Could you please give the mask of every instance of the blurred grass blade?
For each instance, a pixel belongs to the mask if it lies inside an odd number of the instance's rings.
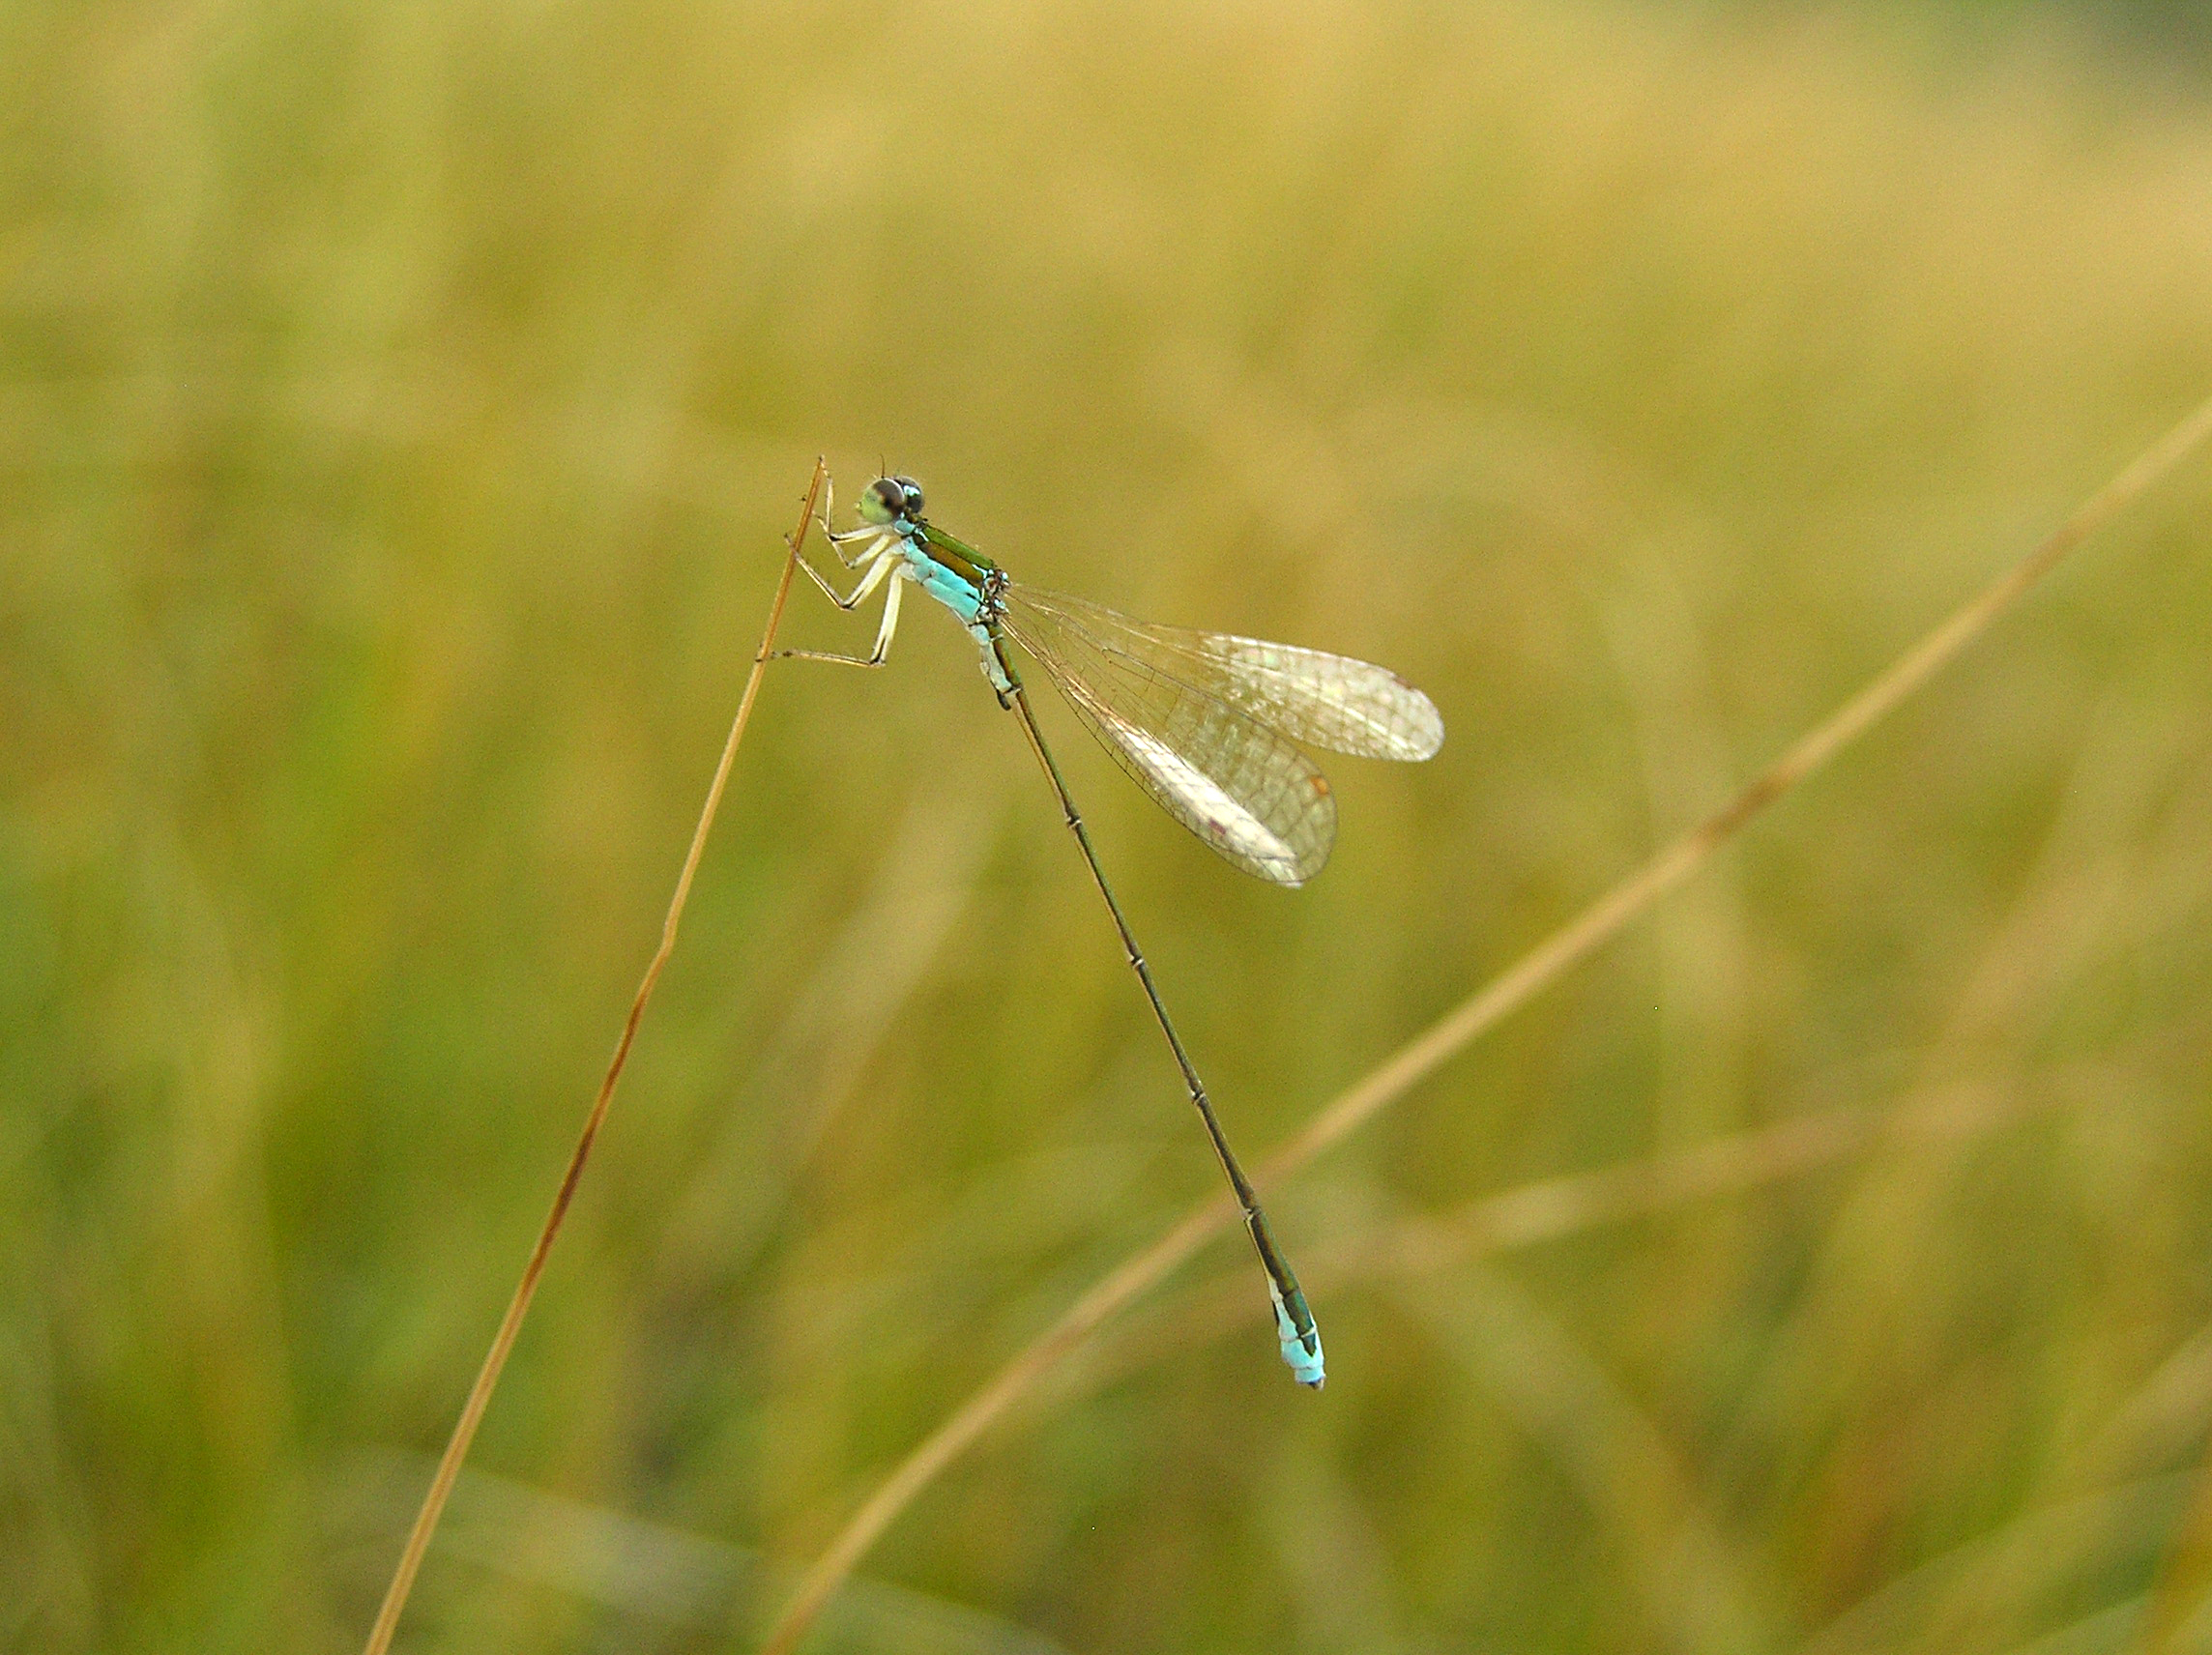
[[[586,1602],[631,1621],[662,1630],[710,1628],[724,1623],[733,1610],[777,1589],[775,1565],[756,1550],[667,1524],[653,1522],[479,1468],[461,1471],[433,1548],[438,1554]],[[897,1649],[904,1655],[1067,1655],[1062,1645],[1025,1627],[932,1594],[861,1575],[826,1621],[826,1629],[857,1647]],[[335,1537],[351,1550],[353,1533],[380,1532],[430,1462],[428,1457],[381,1450],[348,1462],[331,1501]],[[638,1641],[609,1639],[606,1646],[640,1647]]]
[[[868,888],[792,1002],[782,1025],[723,1114],[723,1121],[669,1202],[672,1215],[661,1238],[656,1268],[661,1292],[677,1300],[698,1292],[710,1279],[738,1277],[758,1255],[775,1213],[791,1201],[794,1181],[858,1090],[867,1069],[974,897],[1003,791],[994,776],[977,769],[941,774],[917,791]],[[749,1100],[782,1098],[766,1141],[748,1128],[762,1114]],[[856,1001],[847,986],[865,977],[871,992]]]
[[[1299,1169],[1382,1110],[1681,884],[1754,818],[1805,780],[1936,675],[2087,538],[2126,508],[2212,434],[2212,398],[2197,405],[2074,511],[2051,536],[1948,617],[1703,823],[1682,835],[1340,1096],[1260,1169],[1262,1186]],[[906,1505],[1023,1395],[1114,1316],[1235,1221],[1236,1207],[1224,1197],[1196,1205],[1174,1229],[1100,1280],[915,1448],[850,1519],[816,1563],[764,1646],[767,1655],[791,1655],[841,1582]]]
[[[365,1655],[385,1655],[428,1545],[518,1332],[618,1084],[648,1002],[670,956],[701,857],[760,686],[804,541],[828,477],[826,459],[819,456],[798,523],[787,542],[787,556],[756,653],[666,913],[659,942],[640,982],[612,1057],[540,1233],[422,1504],[365,1644]]]
[[[2125,1579],[2147,1559],[2186,1496],[2186,1477],[2169,1474],[2137,1479],[2032,1507],[2000,1526],[1936,1555],[1887,1582],[1818,1629],[1796,1646],[1794,1655],[1858,1655],[1862,1652],[1953,1651],[1973,1645],[1969,1634],[2024,1601],[2069,1582]]]
[[[2212,1458],[2206,1458],[2196,1473],[2188,1503],[2169,1539],[2140,1627],[2140,1636],[2135,1646],[2149,1655],[2206,1648],[2208,1611],[2212,1598]]]
[[[1425,1325],[1441,1348],[1477,1377],[1577,1489],[1586,1509],[1615,1542],[1613,1552],[1641,1609],[1652,1643],[1693,1655],[1755,1655],[1775,1645],[1770,1614],[1753,1590],[1750,1564],[1718,1521],[1667,1436],[1604,1367],[1553,1318],[1503,1275],[1483,1265],[1463,1268],[1447,1292],[1402,1283],[1391,1294],[1403,1313]]]

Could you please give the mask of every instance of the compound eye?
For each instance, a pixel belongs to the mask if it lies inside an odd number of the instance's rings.
[[[905,489],[898,480],[890,478],[879,478],[870,486],[870,492],[891,517],[895,518],[906,509]]]
[[[904,489],[905,501],[905,510],[910,517],[918,517],[923,510],[924,497],[921,485],[910,477],[900,476],[889,479]]]

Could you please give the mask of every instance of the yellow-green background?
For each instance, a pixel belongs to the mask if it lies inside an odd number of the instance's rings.
[[[240,2],[7,6],[0,40],[0,1646],[41,1652],[357,1648],[419,1490],[500,1313],[649,950],[817,451],[854,493],[882,456],[927,480],[934,513],[1026,576],[1150,615],[1369,654],[1429,688],[1451,735],[1420,769],[1339,760],[1336,861],[1302,893],[1263,888],[1181,835],[1049,708],[1128,909],[1236,1137],[1254,1156],[1745,778],[2212,387],[2212,92],[2191,59],[2059,14],[1237,0],[917,0],[917,4]],[[2212,482],[2199,462],[1640,927],[1275,1198],[1295,1256],[1491,1192],[1842,1108],[1934,1120],[1824,1171],[1497,1259],[1327,1289],[1328,1390],[1291,1385],[1256,1315],[1220,1330],[1151,1313],[922,1496],[823,1633],[825,1648],[1310,1651],[2102,1651],[2130,1645],[2212,1418]],[[401,1641],[408,1650],[735,1650],[879,1474],[1071,1297],[1217,1178],[1055,812],[954,627],[914,605],[887,672],[772,672],[659,1000]],[[1173,1286],[1225,1274],[1257,1313],[1259,1277],[1228,1239]],[[800,588],[792,641],[863,642]]]

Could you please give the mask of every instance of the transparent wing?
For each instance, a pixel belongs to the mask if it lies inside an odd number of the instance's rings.
[[[1295,887],[1324,866],[1335,837],[1335,806],[1326,780],[1307,757],[1284,736],[1160,661],[1142,657],[1097,630],[1063,618],[1061,599],[1048,606],[1015,586],[1004,594],[1004,630],[1044,669],[1091,734],[1166,811],[1230,861],[1262,879]]]
[[[1087,599],[1015,585],[1006,595],[1035,616],[1090,640],[1095,647],[1165,672],[1295,740],[1354,756],[1420,762],[1436,754],[1444,739],[1441,717],[1429,698],[1385,668],[1353,658],[1277,643],[1138,622]]]

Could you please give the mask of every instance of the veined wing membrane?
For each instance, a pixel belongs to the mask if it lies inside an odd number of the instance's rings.
[[[1444,738],[1441,717],[1429,698],[1385,668],[1342,655],[1262,640],[1138,622],[1088,599],[1013,585],[1006,596],[1041,619],[1084,635],[1097,647],[1167,673],[1297,740],[1355,756],[1420,762],[1434,755]]]
[[[1321,871],[1336,835],[1335,806],[1326,779],[1290,740],[1198,683],[1103,638],[1077,618],[1065,619],[1017,586],[1005,593],[1003,624],[1009,635],[1044,669],[1088,729],[1162,808],[1231,862],[1263,879],[1295,887]]]

